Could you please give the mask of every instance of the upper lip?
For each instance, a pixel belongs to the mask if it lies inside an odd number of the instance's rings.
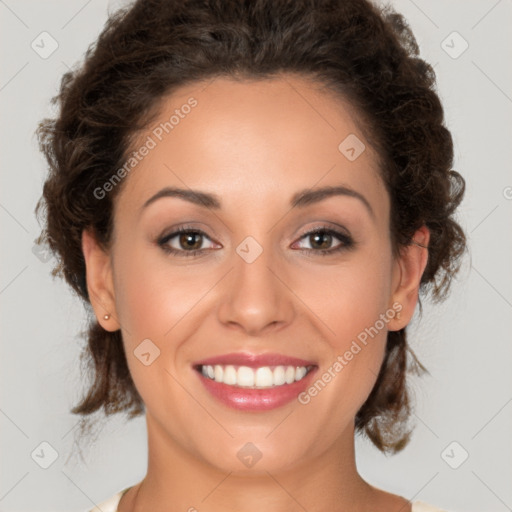
[[[254,354],[245,352],[239,353],[230,353],[212,357],[196,362],[193,366],[218,365],[226,365],[245,366],[255,368],[265,366],[297,366],[302,367],[315,366],[315,362],[276,353]]]

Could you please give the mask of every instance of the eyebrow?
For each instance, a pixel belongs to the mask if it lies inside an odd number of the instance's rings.
[[[345,196],[355,198],[361,201],[373,218],[375,219],[375,214],[371,205],[364,195],[346,186],[329,186],[315,189],[305,189],[294,194],[290,202],[291,208],[303,208],[334,196]],[[171,187],[165,187],[152,196],[142,205],[141,210],[146,208],[151,204],[161,198],[168,197],[177,197],[197,205],[210,209],[217,210],[221,210],[221,201],[218,195],[195,190]]]

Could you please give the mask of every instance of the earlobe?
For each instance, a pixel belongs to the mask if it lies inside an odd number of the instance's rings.
[[[115,296],[112,275],[111,261],[109,256],[98,243],[92,231],[85,228],[82,232],[82,250],[84,257],[86,268],[86,282],[90,300],[96,316],[99,322],[105,330],[112,331],[118,330],[120,326],[117,318],[117,314],[115,308]]]
[[[390,325],[390,330],[399,330],[406,326],[410,321],[414,313],[418,298],[420,282],[428,260],[428,246],[430,238],[430,230],[424,225],[415,232],[412,242],[407,246],[401,248],[400,255],[395,263],[395,275],[396,275],[392,299],[393,303],[398,303],[402,306],[399,317],[396,315],[394,320]]]

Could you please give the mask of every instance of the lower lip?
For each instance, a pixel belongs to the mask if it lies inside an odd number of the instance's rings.
[[[287,384],[270,388],[260,389],[252,389],[228,385],[217,382],[204,376],[199,372],[197,372],[200,379],[207,390],[216,398],[226,405],[237,410],[252,411],[265,411],[280,407],[288,403],[297,398],[299,394],[305,390],[309,385],[317,369],[315,366],[304,378],[291,384]]]

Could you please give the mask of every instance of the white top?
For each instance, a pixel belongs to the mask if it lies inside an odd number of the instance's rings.
[[[99,504],[93,509],[86,512],[117,512],[117,508],[121,498],[124,493],[128,491],[130,487],[119,492],[107,500]],[[436,507],[420,501],[412,502],[412,512],[449,512]]]

